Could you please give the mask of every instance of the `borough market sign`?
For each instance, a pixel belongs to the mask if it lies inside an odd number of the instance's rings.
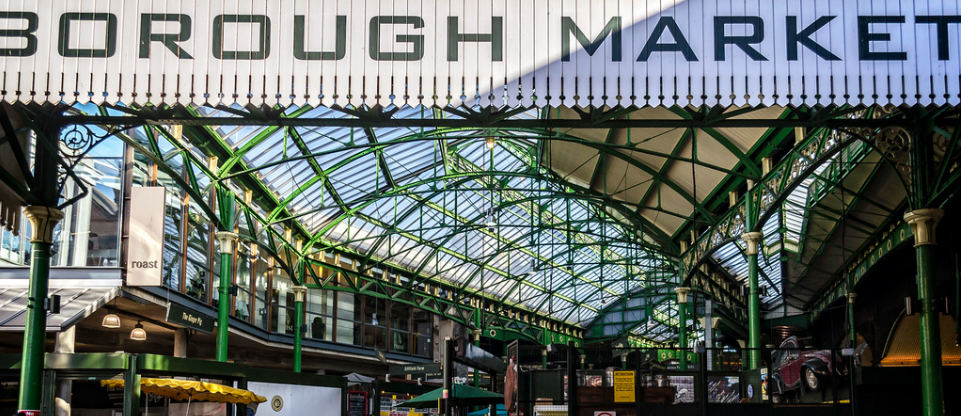
[[[0,95],[7,101],[44,101],[132,103],[226,103],[284,105],[495,105],[554,106],[677,105],[954,104],[961,102],[961,7],[957,0],[803,0],[769,1],[493,0],[325,1],[291,0],[152,1],[146,0],[0,0]]]

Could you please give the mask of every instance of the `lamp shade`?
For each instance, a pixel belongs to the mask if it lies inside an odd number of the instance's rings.
[[[132,340],[139,341],[145,341],[147,337],[146,331],[144,329],[143,325],[138,321],[135,327],[131,332],[130,337]]]
[[[107,313],[109,314],[105,315],[102,321],[102,326],[108,328],[115,329],[121,327],[121,321],[118,315],[111,313]]]

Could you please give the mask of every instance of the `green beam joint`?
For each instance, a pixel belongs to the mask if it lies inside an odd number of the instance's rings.
[[[304,321],[304,309],[307,287],[302,285],[297,285],[292,288],[295,300],[295,318],[294,349],[293,372],[301,372],[302,368],[302,345],[305,328]]]
[[[236,233],[224,231],[220,231],[215,234],[217,240],[220,245],[220,278],[218,288],[219,297],[218,304],[218,320],[216,337],[216,361],[221,362],[227,362],[228,356],[228,340],[230,308],[230,286],[232,281],[231,270],[233,247],[238,238]]]
[[[60,210],[41,206],[31,206],[24,209],[24,215],[31,223],[31,257],[27,307],[25,321],[18,409],[28,414],[40,414],[42,402],[44,363],[46,328],[46,313],[44,302],[47,296],[50,264],[50,251],[53,241],[53,229],[64,216]]]
[[[940,345],[941,341],[939,326],[940,314],[935,306],[936,296],[934,249],[936,244],[935,231],[937,224],[943,215],[943,209],[919,209],[905,213],[904,218],[911,227],[914,235],[917,264],[917,280],[919,299],[921,304],[920,313],[921,376],[923,416],[944,415],[944,409],[942,383],[942,362]]]
[[[678,287],[674,289],[677,294],[678,321],[679,323],[679,345],[682,350],[680,353],[679,370],[682,371],[687,371],[687,358],[686,349],[688,348],[687,331],[687,309],[688,295],[691,291],[691,287]]]

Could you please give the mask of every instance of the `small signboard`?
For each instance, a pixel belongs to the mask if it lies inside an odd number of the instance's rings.
[[[388,373],[392,375],[423,374],[432,374],[441,373],[441,363],[430,363],[428,364],[416,364],[390,365],[389,368]]]
[[[363,391],[347,391],[348,408],[347,411],[349,416],[366,416],[367,412],[367,393]]]
[[[170,303],[167,310],[166,321],[207,333],[213,333],[216,318],[210,316],[182,306],[178,305],[174,303]]]
[[[631,403],[635,402],[636,393],[635,392],[635,371],[614,371],[614,403]]]

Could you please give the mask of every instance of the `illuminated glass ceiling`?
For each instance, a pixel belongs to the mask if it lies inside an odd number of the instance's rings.
[[[251,175],[262,182],[280,204],[262,215],[272,226],[287,229],[295,222],[305,231],[303,252],[340,250],[364,257],[361,268],[393,267],[459,287],[464,293],[477,293],[574,324],[588,324],[609,301],[640,290],[650,284],[677,279],[675,237],[696,221],[709,224],[713,215],[703,202],[732,177],[756,175],[757,165],[747,156],[768,129],[704,130],[673,128],[553,129],[548,121],[546,128],[511,129],[483,128],[393,127],[371,122],[370,127],[310,126],[283,127],[234,125],[204,128],[208,138],[186,130],[184,141],[200,148],[210,139],[229,147],[230,157],[217,162],[222,180]],[[405,106],[382,111],[394,119],[455,119],[472,117],[474,109],[444,110]],[[364,118],[367,110],[292,107],[283,111],[286,118],[334,120]],[[542,120],[582,118],[576,109],[527,109],[503,114],[506,120]],[[679,109],[647,108],[607,116],[622,118],[685,119],[690,113]],[[189,110],[204,118],[246,116],[243,107],[196,107]],[[779,117],[783,109],[732,110],[731,117]]]
[[[221,182],[238,193],[253,189],[253,209],[265,225],[279,234],[292,229],[303,254],[344,252],[359,260],[358,271],[392,268],[422,282],[439,281],[457,288],[462,297],[477,295],[584,327],[617,300],[653,287],[678,285],[680,241],[718,221],[727,209],[726,193],[742,188],[745,179],[760,179],[760,159],[769,155],[785,136],[772,137],[773,128],[593,127],[592,120],[699,120],[778,119],[790,111],[784,108],[742,109],[635,108],[630,110],[427,108],[358,109],[291,107],[275,113],[278,123],[205,123],[184,126],[179,145],[173,129],[164,127],[156,141],[165,161],[177,164],[192,159],[189,170],[200,189]],[[266,117],[258,108],[196,106],[178,109],[180,116],[211,120],[256,119]],[[739,281],[744,258],[719,250],[714,260]],[[128,109],[75,105],[86,114],[124,114]],[[670,301],[657,305],[666,320],[676,315]],[[518,128],[498,128],[497,118],[508,122],[533,121]],[[780,279],[775,262],[766,266],[773,287]],[[779,301],[779,293],[772,293],[769,302]],[[384,120],[418,121],[393,124]]]

